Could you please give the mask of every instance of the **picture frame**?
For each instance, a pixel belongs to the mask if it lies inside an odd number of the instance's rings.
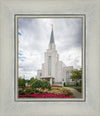
[[[70,15],[66,14],[62,15],[60,14],[56,15],[58,14],[48,14],[50,15],[44,14],[23,14],[25,15],[21,14],[16,14],[14,18],[14,22],[15,28],[14,26],[15,32],[14,30],[15,34],[15,40],[14,38],[15,42],[15,83],[14,81],[15,89],[14,91],[15,95],[15,101],[23,101],[28,102],[26,101],[33,102],[31,101],[36,102],[36,101],[39,102],[58,102],[56,101],[61,102],[73,102],[75,101],[80,102],[84,102],[86,99],[86,75],[85,73],[86,67],[85,63],[86,65],[85,59],[86,61],[86,57],[85,53],[86,49],[85,47],[86,43],[85,44],[86,38],[85,39],[86,34],[85,36],[86,31],[85,33],[86,27],[86,16],[83,14],[73,14],[75,15],[69,14]],[[19,60],[18,57],[19,50],[18,45],[19,47],[18,42],[19,42],[18,39],[18,19],[20,18],[24,18],[25,20],[25,18],[29,19],[38,18],[38,19],[51,18],[53,19],[54,18],[58,19],[61,18],[59,19],[64,18],[77,18],[75,19],[80,18],[82,21],[82,30],[81,45],[81,52],[82,58],[81,56],[82,64],[82,83],[83,81],[82,86],[82,98],[67,98],[69,99],[59,98],[60,99],[56,98],[32,98],[34,99],[30,98],[25,98],[27,99],[23,98],[25,99],[21,98],[18,98],[18,75],[19,71],[17,70],[19,70],[18,61]],[[17,65],[16,63],[17,61]]]
[[[44,115],[48,115],[56,116],[61,115],[65,116],[67,115],[74,116],[72,115],[86,116],[91,115],[95,116],[99,116],[100,114],[99,110],[100,106],[100,91],[99,93],[100,86],[99,75],[100,77],[99,70],[100,55],[99,48],[100,50],[99,29],[100,31],[99,22],[100,19],[99,14],[99,9],[100,7],[99,0],[91,1],[90,0],[84,1],[80,0],[72,1],[74,0],[67,1],[69,0],[59,1],[61,0],[53,1],[46,0],[40,1],[41,0],[33,1],[16,1],[18,0],[12,1],[9,0],[5,1],[1,0],[0,2],[1,4],[0,9],[0,23],[1,27],[0,32],[0,47],[1,45],[0,52],[1,59],[0,62],[1,67],[0,78],[0,88],[1,92],[0,101],[0,116],[5,115],[3,116],[15,115],[19,116],[32,115],[36,116],[37,115],[41,116]],[[86,101],[84,102],[16,102],[14,99],[14,46],[14,18],[15,14],[85,14],[86,16]]]

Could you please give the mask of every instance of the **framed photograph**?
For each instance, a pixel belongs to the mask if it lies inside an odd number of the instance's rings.
[[[0,0],[0,67],[1,65],[0,72],[0,116],[34,116],[67,116],[100,116],[100,80],[100,64],[99,66],[100,58],[100,21],[100,14],[99,10],[100,8],[100,4],[99,0],[92,1],[90,0],[82,1],[84,0],[62,0],[64,1],[58,0],[54,1],[50,0],[28,0],[30,1],[23,0],[17,1],[19,0],[10,1],[12,0]]]
[[[19,14],[15,15],[15,46],[16,44],[15,51],[15,63],[16,68],[15,73],[15,100],[18,101],[73,101],[85,101],[85,92],[86,94],[85,88],[86,90],[85,83],[85,71],[84,73],[85,67],[85,33],[85,15],[80,14],[74,15],[58,15],[54,14],[48,15],[24,15],[17,15]],[[43,56],[44,53],[44,58]]]

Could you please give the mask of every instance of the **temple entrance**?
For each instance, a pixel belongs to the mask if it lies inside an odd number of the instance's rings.
[[[41,77],[41,80],[47,80],[51,85],[54,84],[54,78],[52,77]]]

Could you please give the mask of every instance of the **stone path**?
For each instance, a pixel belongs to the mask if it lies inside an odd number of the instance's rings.
[[[76,89],[69,87],[64,87],[66,88],[70,90],[71,90],[71,91],[74,95],[76,98],[82,98],[82,93],[78,92]]]

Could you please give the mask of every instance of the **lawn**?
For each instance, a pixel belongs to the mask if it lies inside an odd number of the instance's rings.
[[[74,87],[72,88],[77,87],[81,87],[81,85],[77,86],[73,85],[65,85],[65,87]]]

